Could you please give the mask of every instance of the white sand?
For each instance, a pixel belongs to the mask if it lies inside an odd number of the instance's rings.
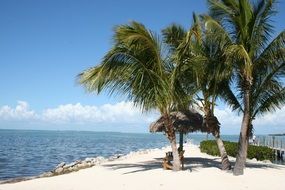
[[[116,161],[107,162],[99,166],[95,166],[91,168],[85,169],[72,173],[54,177],[42,178],[10,184],[4,184],[0,185],[0,190],[90,190],[152,190],[161,189],[165,190],[186,189],[202,190],[200,189],[239,190],[247,189],[254,190],[285,189],[285,166],[250,161],[243,176],[233,176],[231,172],[224,172],[219,169],[220,163],[220,159],[200,152],[197,146],[189,144],[185,146],[186,153],[185,154],[186,170],[177,172],[163,170],[161,166],[161,159],[170,148],[166,148],[159,150],[146,151],[129,155]]]

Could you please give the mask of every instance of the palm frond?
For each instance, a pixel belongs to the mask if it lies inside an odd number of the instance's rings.
[[[255,62],[259,65],[258,68],[266,66],[263,64],[267,62],[269,62],[269,64],[265,64],[269,66],[269,67],[273,66],[273,67],[277,64],[285,61],[285,30],[283,30],[276,38],[272,40],[272,41],[261,53],[256,59]]]
[[[187,32],[186,31],[181,25],[175,24],[173,24],[162,30],[162,34],[164,43],[168,44],[174,51],[180,44],[183,39],[186,35]]]
[[[218,90],[220,98],[229,105],[232,109],[233,110],[237,110],[239,112],[243,112],[243,105],[236,96],[233,91],[233,89],[231,89],[230,84],[229,82],[221,82],[219,85],[219,90]]]
[[[262,115],[267,112],[271,112],[281,108],[281,106],[285,104],[285,89],[284,87],[278,90],[277,90],[273,93],[268,94],[260,103],[258,107],[254,110],[253,117],[254,118],[258,115]],[[269,92],[265,92],[263,93],[267,93]]]
[[[252,81],[252,74],[253,64],[251,59],[250,56],[246,50],[243,45],[230,45],[225,52],[227,59],[228,64],[235,63],[240,63],[240,64],[236,66],[239,68],[242,73],[241,72],[241,76],[244,76],[244,79],[250,82]]]
[[[254,10],[252,19],[250,23],[250,37],[249,41],[251,45],[251,51],[255,54],[259,54],[265,47],[269,40],[272,36],[273,30],[273,25],[271,24],[272,20],[269,18],[276,13],[275,6],[277,1],[273,0],[268,1],[260,0],[254,4]]]
[[[114,37],[115,45],[106,55],[99,66],[90,69],[84,72],[79,75],[79,82],[85,86],[88,91],[95,91],[99,93],[103,90],[108,91],[110,95],[117,93],[124,95],[136,105],[140,106],[144,110],[155,108],[165,111],[172,100],[172,93],[169,86],[169,78],[165,67],[170,65],[162,57],[161,49],[159,39],[156,34],[148,30],[141,24],[134,22],[128,25],[122,25],[115,28],[115,33]]]

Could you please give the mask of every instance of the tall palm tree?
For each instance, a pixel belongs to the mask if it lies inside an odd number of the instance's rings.
[[[105,56],[100,64],[79,74],[79,81],[88,91],[100,93],[103,89],[111,95],[117,94],[125,96],[137,106],[138,106],[144,111],[148,111],[152,109],[158,109],[165,119],[166,135],[170,142],[173,154],[173,170],[180,170],[180,161],[176,144],[176,138],[174,129],[170,117],[170,113],[175,107],[174,102],[179,104],[180,99],[179,92],[175,90],[171,84],[172,75],[172,71],[174,67],[168,54],[169,52],[164,51],[163,45],[158,36],[154,33],[146,29],[144,25],[136,22],[131,22],[130,24],[124,25],[120,25],[115,28],[114,41],[113,47]]]
[[[193,13],[194,23],[187,35],[179,46],[177,57],[179,65],[176,67],[175,72],[181,77],[175,77],[178,79],[185,79],[182,82],[188,89],[194,86],[198,92],[199,96],[198,100],[200,100],[202,104],[201,109],[204,113],[204,124],[209,130],[215,138],[219,149],[222,161],[222,170],[228,170],[232,168],[228,158],[223,142],[220,137],[220,124],[217,118],[214,114],[215,103],[220,94],[223,86],[227,84],[227,80],[230,75],[229,69],[224,63],[225,57],[223,53],[224,48],[228,46],[231,42],[226,35],[221,35],[221,29],[215,21],[209,17],[205,16],[201,19]]]
[[[173,24],[169,26],[162,30],[163,41],[166,45],[167,44],[170,57],[169,58],[174,65],[174,68],[178,65],[180,65],[176,62],[178,61],[175,56],[176,52],[177,54],[177,49],[179,46],[183,41],[186,36],[187,32],[183,27],[177,24]],[[175,79],[180,76],[175,75],[172,71],[172,78],[171,80],[172,84],[172,89],[176,91],[180,94],[180,101],[178,102],[174,102],[176,105],[176,110],[173,111],[176,111],[185,112],[189,111],[189,107],[193,102],[193,95],[194,95],[196,91],[192,88],[189,92],[191,92],[187,94],[181,85],[180,81]],[[181,130],[179,133],[179,150],[183,152],[183,136],[184,134]]]
[[[285,64],[285,31],[283,30],[276,38],[272,40],[273,28],[270,17],[276,13],[275,8],[276,0],[260,0],[256,1],[244,0],[208,0],[210,15],[216,19],[230,35],[231,39],[234,44],[228,47],[226,52],[227,58],[227,63],[232,65],[234,72],[233,78],[235,82],[230,86],[235,89],[227,94],[229,102],[237,108],[242,111],[243,115],[239,141],[239,149],[236,157],[236,161],[234,169],[234,175],[242,175],[245,165],[249,137],[252,130],[252,120],[259,114],[274,110],[282,105],[285,99],[284,88],[280,78],[284,76]]]

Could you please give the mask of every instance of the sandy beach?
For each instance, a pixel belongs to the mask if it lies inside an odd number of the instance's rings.
[[[229,189],[233,190],[252,189],[260,190],[277,189],[284,189],[285,185],[284,181],[285,177],[285,166],[252,161],[248,161],[247,167],[243,176],[233,176],[231,172],[224,172],[219,169],[220,163],[220,159],[200,152],[199,146],[188,144],[185,147],[185,171],[175,172],[168,170],[163,170],[161,166],[161,159],[170,148],[168,147],[164,148],[131,153],[114,161],[109,161],[93,167],[68,174],[52,177],[42,178],[10,184],[4,184],[0,185],[0,190],[55,190],[59,189],[64,190],[87,190],[91,189],[102,190],[108,189],[125,190],[134,190],[159,189],[163,190],[178,189],[183,189],[188,188],[197,190],[208,189]],[[232,157],[230,161],[235,161]]]

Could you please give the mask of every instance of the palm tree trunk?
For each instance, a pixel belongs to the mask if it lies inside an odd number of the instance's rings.
[[[221,139],[219,134],[218,134],[214,135],[214,136],[216,140],[217,145],[220,153],[221,159],[222,170],[230,170],[231,168],[231,163],[229,161],[227,153],[225,148],[224,145],[223,141]]]
[[[204,108],[205,114],[205,123],[215,138],[220,153],[221,159],[222,170],[229,170],[231,169],[231,165],[229,161],[228,156],[225,149],[224,144],[220,137],[220,124],[218,120],[213,114],[210,110],[210,109],[206,107]]]
[[[236,176],[241,175],[243,175],[244,171],[245,164],[246,160],[248,145],[248,130],[250,122],[250,103],[249,90],[246,90],[244,96],[244,113],[241,128],[238,146],[238,150],[236,158],[236,162],[234,168],[233,174]]]
[[[165,116],[167,117],[166,128],[166,133],[167,137],[169,140],[170,141],[173,155],[173,171],[177,171],[181,170],[181,162],[180,160],[178,151],[176,143],[176,137],[174,129],[171,121],[169,117],[170,116]]]
[[[176,140],[172,140],[174,141],[171,141],[171,146],[173,154],[173,171],[177,171],[181,170],[181,164],[180,160],[179,155],[176,144]]]

